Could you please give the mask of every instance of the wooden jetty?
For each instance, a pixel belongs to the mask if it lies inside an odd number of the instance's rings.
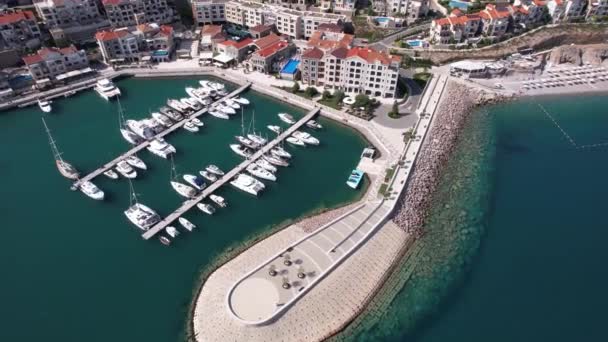
[[[81,178],[72,185],[72,189],[78,189],[78,188],[82,182],[89,181],[100,175],[104,172],[114,167],[117,163],[147,147],[153,139],[145,141],[119,156],[111,161],[106,163],[92,172]],[[188,119],[197,117],[207,112],[207,108],[204,108],[194,113],[187,118],[176,123],[172,126],[161,132],[154,137],[154,139],[163,137],[183,126]],[[245,90],[250,87],[251,83],[247,83],[232,92],[216,102],[231,98],[241,93]]]
[[[193,207],[202,200],[211,194],[220,187],[246,169],[246,167],[268,152],[283,140],[288,137],[294,132],[315,116],[319,112],[319,108],[314,108],[298,121],[247,159],[228,172],[223,177],[212,183],[194,198],[187,200],[177,209],[148,230],[142,235],[143,239],[147,240],[154,236]]]

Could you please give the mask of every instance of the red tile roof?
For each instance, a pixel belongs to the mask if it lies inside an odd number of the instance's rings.
[[[123,37],[129,34],[126,30],[117,30],[115,31],[98,31],[95,36],[96,40],[101,41],[108,41]]]
[[[123,2],[123,0],[102,0],[103,5],[117,5]]]
[[[272,28],[272,26],[268,25],[259,25],[252,27],[249,29],[250,33],[252,31],[258,32],[262,32],[267,30],[271,30]]]
[[[433,20],[434,23],[439,26],[451,25],[451,23],[449,19],[447,18],[439,18],[441,19],[437,19]]]
[[[214,35],[218,33],[222,32],[222,26],[220,25],[205,25],[202,30],[202,34],[205,35]]]
[[[546,0],[533,0],[534,4],[539,7],[545,6],[546,5],[548,1]]]
[[[349,49],[348,49],[344,47],[341,47],[336,49],[331,52],[332,55],[339,59],[345,59],[348,53]]]
[[[0,14],[0,25],[10,24],[18,22],[25,20],[35,20],[35,18],[34,14],[30,11],[25,10],[27,11],[20,11],[12,13],[4,13]]]
[[[344,31],[343,30],[342,26],[339,25],[334,23],[322,23],[318,25],[318,30],[332,32],[336,33],[340,33]]]
[[[23,60],[26,65],[29,65],[41,62],[49,57],[49,55],[56,54],[65,55],[77,52],[78,51],[72,44],[71,46],[59,49],[57,48],[50,48],[46,47],[38,50],[36,54],[29,55],[23,57]]]
[[[302,58],[315,59],[319,60],[323,57],[324,53],[323,51],[316,47],[314,47],[312,48],[307,50],[302,54]]]
[[[510,13],[507,7],[503,7],[503,6],[498,7],[493,4],[487,4],[485,10],[478,12],[480,16],[485,19],[501,19],[510,17]]]
[[[173,27],[166,25],[161,25],[160,28],[159,34],[167,36],[171,36],[173,33]]]
[[[266,58],[285,48],[289,45],[289,43],[285,41],[278,41],[270,45],[263,49],[258,51],[257,54],[262,57]]]
[[[237,48],[237,49],[241,49],[253,43],[253,41],[251,38],[247,38],[238,42],[233,40],[227,40],[220,43],[218,44],[229,46],[233,46]]]
[[[364,60],[369,63],[374,63],[377,61],[383,64],[387,65],[393,62],[400,62],[401,58],[398,56],[393,56],[370,48],[364,47],[354,47],[349,50],[346,58],[358,57]]]
[[[25,64],[28,65],[29,65],[41,62],[43,59],[41,55],[35,54],[36,55],[31,55],[25,56],[22,58]]]
[[[343,34],[340,40],[326,39],[328,38],[325,32],[321,31],[315,31],[309,39],[306,45],[313,47],[318,47],[327,50],[342,46],[343,47],[348,47],[353,43],[354,36],[349,34]]]
[[[273,33],[272,33],[268,35],[259,39],[255,40],[255,44],[259,49],[263,49],[281,40],[281,38],[277,35]]]
[[[455,10],[454,8],[450,14],[454,16],[460,16],[464,15],[464,11],[463,13],[459,8],[455,8]]]

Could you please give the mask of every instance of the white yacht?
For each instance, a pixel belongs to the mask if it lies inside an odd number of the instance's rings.
[[[44,118],[42,117],[42,121],[48,136],[49,141],[58,171],[65,177],[69,179],[78,179],[79,173],[76,168],[64,160],[61,156],[61,154],[58,149]]]
[[[202,105],[196,100],[192,98],[181,98],[180,101],[185,107],[187,107],[193,111],[197,111],[201,109],[202,107]]]
[[[253,195],[257,196],[259,192],[265,188],[264,184],[260,181],[251,176],[244,174],[239,174],[235,179],[230,182],[230,184],[237,188]]]
[[[277,125],[268,125],[267,128],[273,132],[277,134],[280,134],[281,132],[281,127]]]
[[[52,111],[51,102],[52,101],[46,100],[41,100],[39,98],[37,102],[39,107],[44,113],[49,113]]]
[[[227,205],[227,203],[225,199],[218,195],[212,194],[209,196],[211,200],[219,206],[222,207],[226,207]]]
[[[198,176],[189,174],[185,174],[184,176],[183,174],[183,179],[188,183],[198,190],[203,190],[206,186],[204,179]]]
[[[188,95],[192,98],[196,99],[200,104],[204,105],[208,105],[211,103],[211,99],[209,97],[205,92],[200,89],[199,89],[192,87],[186,87],[185,90]]]
[[[234,137],[238,142],[246,147],[253,149],[256,149],[260,147],[260,145],[245,137],[238,135]]]
[[[250,150],[245,147],[244,147],[239,144],[229,144],[230,148],[237,154],[242,157],[247,158],[251,156],[252,154]]]
[[[152,209],[140,203],[136,202],[128,208],[124,213],[131,222],[139,228],[145,231],[157,223],[161,220],[160,216]]]
[[[184,197],[188,198],[192,198],[196,196],[197,192],[194,188],[184,184],[175,181],[171,181],[170,183],[174,190],[179,194]]]
[[[151,115],[154,119],[166,127],[170,127],[173,125],[173,121],[168,117],[158,112],[153,112]]]
[[[212,109],[211,109],[207,112],[211,115],[217,118],[224,119],[229,119],[229,117],[227,114],[223,113],[218,110]]]
[[[213,173],[217,175],[222,176],[225,174],[218,166],[211,164],[212,165],[208,165],[206,168],[207,171]]]
[[[289,136],[291,137],[287,137],[286,140],[287,142],[292,144],[294,145],[301,146],[305,146],[305,143],[301,140],[293,136]]]
[[[195,125],[195,124],[190,121],[186,121],[183,126],[184,129],[190,132],[195,133],[199,131],[199,127]]]
[[[270,163],[266,160],[262,158],[261,158],[257,160],[255,164],[267,170],[268,171],[273,172],[273,173],[277,171],[277,169],[274,165]]]
[[[305,124],[309,127],[315,129],[322,129],[323,127],[323,126],[314,120],[310,120]]]
[[[152,118],[145,118],[140,121],[140,123],[148,127],[152,130],[154,134],[157,134],[165,130],[165,127],[158,121]]]
[[[230,107],[234,109],[239,109],[240,107],[240,105],[236,102],[232,100],[228,99],[224,99],[226,100],[221,101],[222,104],[226,106]]]
[[[270,163],[277,166],[281,166],[285,167],[289,166],[289,163],[283,159],[275,156],[264,155],[262,158],[263,158]]]
[[[132,155],[124,159],[130,165],[139,169],[146,170],[147,170],[147,167],[145,163],[139,158],[135,155]]]
[[[150,139],[154,137],[155,133],[153,129],[144,123],[136,120],[126,120],[126,124],[132,132],[144,139]]]
[[[264,145],[267,143],[267,139],[266,139],[259,135],[255,134],[247,134],[247,137],[252,141],[259,145]]]
[[[195,225],[185,218],[181,217],[178,220],[181,225],[186,229],[189,231],[192,231],[195,227],[196,229],[196,225]]]
[[[122,161],[118,162],[116,167],[116,171],[126,178],[133,179],[137,177],[137,173],[126,161],[122,160]]]
[[[292,156],[291,154],[281,147],[279,146],[277,146],[271,150],[271,154],[282,158],[291,158]]]
[[[187,108],[184,104],[177,100],[173,99],[168,99],[167,101],[167,105],[171,108],[175,110],[180,113],[184,113],[188,111],[188,106]]]
[[[167,226],[165,229],[166,233],[172,238],[174,238],[178,236],[179,234],[179,232],[175,227],[171,226]]]
[[[225,90],[225,85],[221,83],[217,82],[210,81],[206,80],[200,80],[199,83],[203,88],[212,89],[217,91],[221,90]]]
[[[310,133],[300,131],[296,131],[291,135],[294,137],[302,141],[307,144],[314,145],[319,145],[320,141],[316,138],[309,134]]]
[[[249,165],[248,165],[246,169],[250,174],[259,178],[268,180],[272,181],[276,181],[276,176],[271,172],[253,163]]]
[[[291,125],[292,124],[296,123],[295,119],[290,114],[284,113],[279,113],[278,116],[280,119],[281,120],[286,123]]]
[[[163,139],[162,138],[158,138],[151,141],[147,148],[150,152],[156,155],[166,159],[172,154],[176,152],[176,151],[175,147],[168,143]]]
[[[199,119],[195,117],[189,120],[194,124],[199,127],[203,127],[204,125],[204,123]]]
[[[217,175],[206,170],[201,170],[203,171],[199,171],[199,173],[202,177],[206,179],[210,182],[214,182],[218,180],[218,179]]]
[[[164,106],[159,109],[160,113],[168,117],[172,120],[178,122],[176,121],[181,121],[183,118],[183,116],[178,112],[168,107],[167,107]]]
[[[85,181],[81,183],[80,184],[80,188],[81,192],[82,192],[89,197],[96,200],[103,200],[104,198],[104,192],[97,187],[96,185],[89,181]]]
[[[120,131],[123,138],[128,142],[133,145],[136,145],[142,142],[144,139],[129,130],[122,128],[121,127]]]
[[[216,105],[216,109],[223,113],[230,115],[235,115],[236,113],[235,109],[226,105],[218,104]]]
[[[118,179],[119,177],[117,173],[113,170],[112,169],[108,169],[108,170],[104,172],[104,175],[111,179]]]
[[[160,236],[159,239],[162,244],[168,246],[171,244],[171,240],[168,238],[164,236]]]
[[[95,87],[95,91],[103,98],[107,100],[109,100],[114,97],[121,95],[121,93],[120,89],[113,84],[109,79],[100,79],[102,80],[98,80]]]
[[[236,98],[232,98],[232,100],[242,105],[249,105],[250,103],[251,102],[247,99],[242,97],[234,97]]]
[[[200,210],[209,215],[213,215],[215,212],[215,207],[212,206],[212,205],[204,203],[198,203],[197,206]]]

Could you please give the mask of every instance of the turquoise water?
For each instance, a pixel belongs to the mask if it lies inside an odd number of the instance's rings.
[[[60,176],[55,167],[37,106],[0,114],[0,182],[3,198],[1,202],[3,246],[0,250],[0,266],[4,274],[0,283],[1,319],[0,341],[175,341],[180,339],[186,325],[187,310],[199,271],[227,248],[264,231],[283,221],[323,208],[354,200],[360,193],[347,187],[345,182],[366,143],[357,133],[336,123],[320,118],[325,130],[311,133],[321,139],[321,146],[312,148],[288,148],[294,156],[291,166],[278,172],[278,183],[265,182],[267,189],[258,199],[227,186],[217,192],[228,200],[230,206],[209,217],[195,209],[185,215],[198,226],[197,232],[181,234],[171,247],[165,247],[155,239],[143,241],[139,230],[128,222],[122,213],[129,205],[129,183],[100,177],[94,182],[106,192],[106,202],[97,202],[69,189],[70,182]],[[117,103],[105,101],[91,90],[69,98],[54,100],[52,114],[44,116],[65,158],[82,171],[91,170],[129,148],[118,133]],[[228,144],[242,129],[238,117],[228,121],[204,116],[205,127],[197,135],[182,130],[166,137],[177,149],[175,161],[178,173],[194,173],[208,163],[214,163],[227,171],[241,160],[229,149]],[[140,118],[162,105],[168,97],[185,97],[184,86],[196,84],[196,80],[172,79],[128,79],[117,82],[123,93],[121,101],[128,117]],[[139,155],[149,166],[133,183],[141,201],[166,216],[182,201],[169,185],[170,163],[143,150]],[[253,103],[245,111],[246,125],[250,123],[254,110],[256,127],[269,134],[266,125],[279,123],[276,113],[285,111],[301,117],[303,111],[250,91],[244,95]]]
[[[457,151],[446,169],[424,237],[415,247],[415,255],[402,265],[402,271],[387,283],[397,294],[384,296],[387,304],[376,303],[376,312],[367,315],[356,330],[350,331],[346,339],[360,341],[543,341],[606,340],[604,312],[608,302],[608,273],[603,263],[608,257],[604,196],[608,185],[608,147],[576,148],[537,105],[542,105],[578,146],[608,143],[608,119],[603,110],[608,104],[608,97],[597,95],[531,99],[494,106],[475,113],[462,135]],[[404,286],[398,284],[398,279],[407,279]]]
[[[449,2],[449,6],[452,8],[457,8],[466,11],[471,4],[471,3],[467,1],[452,0]]]
[[[293,74],[296,72],[299,61],[297,60],[291,59],[283,68],[281,71],[281,73],[286,73]]]

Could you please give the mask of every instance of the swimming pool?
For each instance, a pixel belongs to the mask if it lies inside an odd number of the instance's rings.
[[[380,23],[384,23],[390,20],[389,19],[388,17],[376,17],[375,20]]]
[[[169,56],[169,52],[165,50],[154,50],[151,55],[155,57]]]
[[[411,47],[425,47],[426,43],[424,40],[417,39],[415,40],[409,40],[405,42]]]
[[[290,59],[286,65],[285,65],[281,71],[281,73],[295,74],[293,73],[295,73],[300,62],[300,61],[292,59]]]
[[[459,0],[452,0],[449,2],[449,6],[452,8],[457,8],[463,10],[467,10],[470,5],[471,7],[471,2],[467,1]]]

